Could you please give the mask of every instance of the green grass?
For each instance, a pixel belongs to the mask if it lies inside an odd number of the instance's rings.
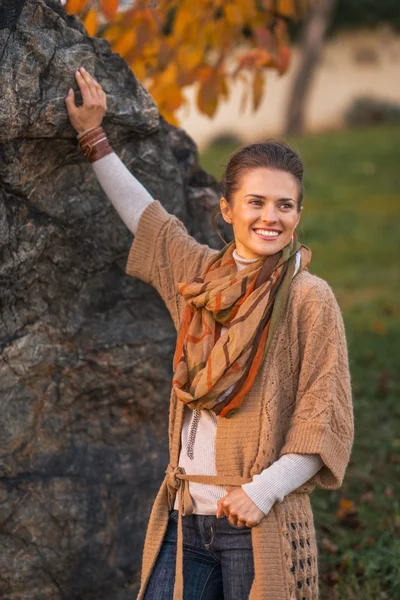
[[[354,397],[356,436],[350,464],[342,488],[333,492],[318,490],[311,494],[318,534],[320,554],[321,600],[400,600],[400,264],[400,126],[392,125],[307,136],[291,141],[299,151],[305,164],[305,198],[301,224],[298,229],[300,240],[312,248],[313,256],[310,271],[326,279],[333,288],[343,312],[347,332]],[[226,145],[209,149],[201,158],[202,166],[220,179],[223,164],[234,147]]]

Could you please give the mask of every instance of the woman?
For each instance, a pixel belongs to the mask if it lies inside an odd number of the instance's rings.
[[[170,463],[152,510],[145,543],[139,599],[242,600],[315,600],[318,596],[317,553],[309,494],[316,485],[333,490],[341,485],[353,442],[353,422],[346,342],[340,310],[328,284],[306,271],[312,253],[298,242],[295,232],[302,212],[302,164],[296,152],[278,141],[249,145],[231,157],[224,179],[225,193],[220,202],[222,217],[233,226],[234,242],[218,252],[191,239],[181,222],[163,209],[117,159],[100,125],[106,109],[106,97],[100,85],[82,68],[75,74],[83,97],[83,106],[77,109],[71,89],[65,102],[82,150],[92,163],[100,184],[135,237],[128,259],[127,273],[152,284],[163,297],[178,331],[169,420]]]

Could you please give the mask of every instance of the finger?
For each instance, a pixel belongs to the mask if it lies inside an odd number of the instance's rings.
[[[65,99],[66,106],[67,108],[68,114],[70,114],[77,108],[75,102],[75,94],[72,88],[71,88],[68,93],[68,94]]]
[[[86,75],[86,79],[89,83],[90,89],[93,96],[97,97],[102,106],[106,109],[107,108],[106,101],[106,95],[101,85],[92,74],[88,73],[82,66],[82,69]]]
[[[76,71],[76,79],[82,95],[83,103],[83,104],[90,105],[92,104],[93,100],[89,87],[79,71]]]
[[[224,516],[224,512],[223,507],[218,501],[217,506],[217,510],[216,514],[217,518],[222,518]]]
[[[248,528],[252,528],[259,524],[258,523],[257,521],[246,521],[245,526]]]
[[[89,78],[94,86],[97,88],[101,88],[101,86],[94,76],[90,73],[83,68],[85,67],[82,67],[82,68]]]
[[[100,88],[101,87],[90,74],[84,67],[80,67],[80,72],[85,81],[89,87],[91,93],[93,97],[97,97],[98,88]]]
[[[235,518],[229,517],[228,519],[231,524],[237,527],[240,526],[237,519]]]

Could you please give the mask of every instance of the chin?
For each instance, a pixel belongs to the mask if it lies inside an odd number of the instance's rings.
[[[277,253],[278,252],[282,249],[282,245],[280,244],[273,244],[269,243],[267,247],[263,244],[259,247],[256,249],[252,250],[253,252],[259,256],[270,256]]]

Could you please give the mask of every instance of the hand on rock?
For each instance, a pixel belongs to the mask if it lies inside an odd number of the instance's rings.
[[[226,496],[219,500],[217,504],[217,511],[216,516],[220,518],[225,515],[231,524],[240,527],[253,527],[257,525],[265,515],[256,505],[243,490],[240,486],[229,492]]]
[[[104,115],[107,109],[107,102],[106,95],[101,86],[82,66],[75,74],[78,85],[82,94],[83,106],[77,107],[75,103],[75,96],[74,92],[71,88],[65,100],[69,117],[72,125],[78,134],[82,133],[87,130],[100,126]]]

